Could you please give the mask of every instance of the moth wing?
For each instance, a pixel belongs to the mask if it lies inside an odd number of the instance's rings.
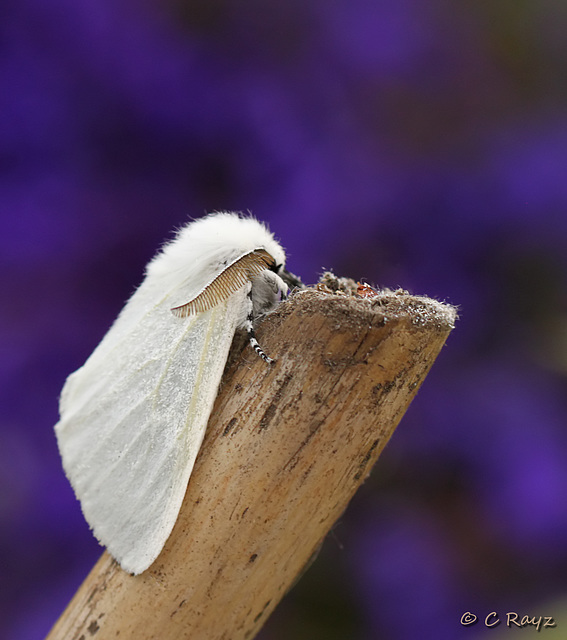
[[[201,445],[245,297],[243,288],[212,309],[188,318],[178,318],[171,313],[172,297],[158,294],[159,289],[146,280],[132,297],[103,340],[83,366],[69,377],[62,392],[60,407],[61,418],[55,428],[64,468],[96,537],[128,572],[137,574],[145,570],[158,556],[175,523],[198,451]]]

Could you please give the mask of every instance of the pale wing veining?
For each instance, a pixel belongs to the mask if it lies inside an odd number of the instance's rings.
[[[171,312],[170,297],[157,296],[156,288],[146,281],[133,296],[111,329],[83,367],[70,376],[62,394],[61,419],[55,428],[66,472],[82,505],[85,516],[97,537],[126,570],[137,574],[148,567],[159,554],[176,520],[194,462],[200,447],[245,297],[245,290],[241,289],[213,308],[190,318],[176,318]]]

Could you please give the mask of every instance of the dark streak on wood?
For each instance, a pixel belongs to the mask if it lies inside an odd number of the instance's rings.
[[[271,600],[268,600],[265,604],[261,611],[258,613],[254,619],[254,623],[256,623],[262,616],[271,602]]]
[[[98,631],[100,627],[99,626],[98,622],[94,619],[89,625],[87,629],[88,631],[91,635],[95,635]]]
[[[312,429],[305,439],[303,440],[298,448],[288,460],[283,467],[283,471],[292,471],[298,462],[299,460],[299,455],[304,447],[309,443],[312,438],[317,432],[320,426],[325,421],[320,420],[316,427]]]
[[[372,456],[372,454],[377,447],[381,439],[376,439],[372,444],[370,448],[364,457],[359,464],[359,468],[357,472],[353,478],[358,481],[362,476]]]
[[[269,425],[273,418],[277,410],[279,402],[286,388],[294,377],[288,373],[284,377],[279,387],[273,396],[272,400],[261,419],[260,420],[258,430],[261,431],[268,429]]]
[[[227,424],[227,425],[223,431],[222,436],[223,437],[227,436],[230,433],[234,426],[237,422],[237,418],[233,417]]]

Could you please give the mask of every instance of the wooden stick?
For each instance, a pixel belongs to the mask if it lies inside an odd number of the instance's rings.
[[[278,361],[270,367],[239,340],[233,347],[205,439],[194,470],[177,523],[161,555],[147,571],[138,576],[127,575],[105,551],[49,634],[48,640],[127,638],[166,640],[182,639],[233,640],[253,638],[340,515],[373,466],[447,338],[455,320],[455,309],[425,298],[412,297],[403,292],[383,292],[378,295],[362,291],[366,298],[354,297],[322,287],[300,292],[266,319],[257,332],[261,345]]]

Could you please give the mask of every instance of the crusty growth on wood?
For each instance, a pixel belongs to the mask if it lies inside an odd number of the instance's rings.
[[[77,640],[92,637],[95,629],[99,638],[240,640],[253,638],[339,516],[369,472],[415,394],[452,329],[456,317],[455,308],[401,291],[375,292],[369,287],[326,274],[318,287],[300,291],[268,317],[258,329],[259,339],[279,361],[270,368],[236,338],[204,442],[192,475],[178,521],[161,555],[149,570],[134,578],[123,571],[105,552],[50,633],[49,640]]]
[[[316,286],[316,290],[326,293],[333,293],[358,298],[362,298],[375,309],[383,313],[385,323],[400,316],[408,317],[414,325],[437,326],[442,330],[447,329],[452,329],[458,316],[456,307],[427,297],[410,295],[408,291],[401,289],[394,290],[386,289],[375,290],[370,284],[356,282],[350,278],[338,277],[330,272],[325,272]]]

